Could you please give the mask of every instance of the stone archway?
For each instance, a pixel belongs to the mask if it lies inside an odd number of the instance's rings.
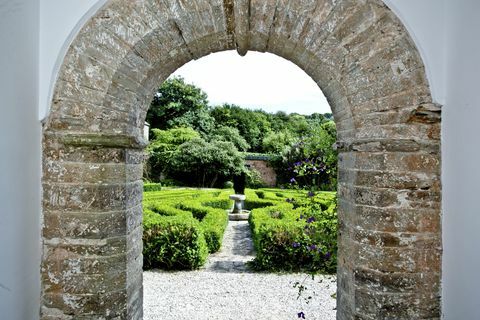
[[[379,0],[194,0],[111,0],[84,26],[69,48],[58,77],[50,114],[43,130],[43,202],[42,319],[102,318],[140,319],[142,315],[141,199],[142,195],[142,128],[146,112],[156,86],[184,63],[217,51],[236,49],[241,55],[250,50],[274,53],[295,63],[316,81],[330,102],[338,126],[339,168],[339,208],[340,224],[338,274],[338,319],[431,319],[440,317],[441,232],[440,227],[440,110],[432,101],[421,58],[405,29],[392,12]]]

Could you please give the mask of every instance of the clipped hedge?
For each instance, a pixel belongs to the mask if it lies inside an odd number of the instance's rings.
[[[221,209],[204,206],[194,201],[188,201],[177,204],[180,209],[192,212],[195,217],[200,220],[200,226],[202,230],[210,253],[217,252],[221,247],[225,230],[228,223],[228,216],[225,209]]]
[[[208,253],[207,244],[199,226],[199,222],[192,218],[188,219],[185,214],[179,215],[162,216],[149,209],[144,209],[143,253],[145,269],[158,268],[169,270],[189,270],[198,268],[205,263]]]
[[[218,251],[221,247],[223,237],[228,221],[228,216],[225,209],[230,207],[231,201],[227,199],[217,198],[221,193],[217,191],[204,191],[185,189],[166,191],[146,193],[144,197],[144,269],[157,268],[170,270],[195,269],[201,267],[205,262],[208,254]]]
[[[143,188],[144,192],[162,191],[162,185],[159,183],[144,183]]]
[[[337,226],[335,194],[321,194],[309,199],[302,197],[296,197],[300,200],[278,202],[274,205],[253,210],[249,221],[251,226],[255,249],[257,254],[255,260],[250,264],[254,269],[265,271],[319,271],[327,273],[335,272],[336,266],[336,231]]]

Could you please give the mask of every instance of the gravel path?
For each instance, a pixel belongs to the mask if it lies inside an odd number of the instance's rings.
[[[297,313],[303,310],[306,319],[333,320],[336,314],[335,308],[336,300],[330,296],[336,291],[336,279],[332,276],[316,276],[314,280],[304,274],[286,274],[252,273],[247,270],[245,262],[252,259],[254,254],[248,222],[238,222],[230,221],[225,234],[222,250],[210,257],[204,269],[196,271],[173,272],[155,271],[144,271],[144,319],[207,320],[234,320],[273,319],[277,320],[298,319]],[[308,288],[301,298],[297,300],[298,290],[293,287],[296,281],[301,282]],[[304,297],[312,296],[311,302],[307,303]]]

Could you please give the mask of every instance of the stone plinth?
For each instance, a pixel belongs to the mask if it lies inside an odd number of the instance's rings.
[[[246,195],[236,194],[234,195],[230,195],[229,197],[230,199],[235,201],[234,206],[232,212],[237,214],[242,212],[243,201],[246,199]]]
[[[245,195],[237,194],[233,195],[230,195],[230,199],[235,201],[234,205],[232,210],[228,212],[229,214],[229,220],[234,221],[239,221],[248,220],[250,212],[251,211],[245,210],[243,210],[244,199],[245,200],[246,199]]]

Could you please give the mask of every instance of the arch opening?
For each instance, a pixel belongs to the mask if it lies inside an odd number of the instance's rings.
[[[441,228],[440,223],[440,109],[432,101],[422,61],[407,32],[391,11],[380,1],[248,1],[238,0],[185,2],[181,1],[108,1],[83,28],[68,50],[57,81],[50,114],[43,130],[43,199],[42,318],[57,317],[69,318],[81,316],[138,319],[142,318],[141,200],[142,196],[143,122],[156,85],[186,62],[214,52],[236,49],[243,55],[249,50],[274,53],[294,63],[310,75],[326,95],[337,122],[339,157],[339,212],[340,226],[338,272],[338,319],[369,318],[423,319],[440,317]]]

